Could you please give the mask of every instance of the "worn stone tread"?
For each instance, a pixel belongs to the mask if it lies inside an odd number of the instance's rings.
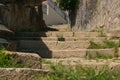
[[[51,71],[39,69],[23,68],[0,68],[0,80],[34,80],[38,77],[40,77],[49,73]]]

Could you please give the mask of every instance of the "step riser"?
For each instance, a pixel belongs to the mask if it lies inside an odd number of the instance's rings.
[[[23,49],[27,49],[34,50],[35,49],[36,50],[49,49],[53,50],[51,49],[58,50],[63,50],[68,49],[66,50],[77,49],[84,49],[89,47],[90,43],[89,41],[42,41],[44,42],[40,41],[28,40],[23,40],[19,41],[19,48]],[[96,43],[101,43],[102,45],[103,41],[96,41]],[[119,45],[119,41],[112,41],[114,42],[118,45]]]
[[[89,42],[70,42],[72,41],[68,42],[64,42],[50,41],[52,42],[48,41],[46,42],[36,41],[20,41],[20,43],[19,47],[25,49],[32,49],[30,50],[35,49],[39,49],[37,50],[44,49],[52,49],[59,50],[72,49],[76,49],[87,48],[89,46]]]
[[[99,56],[95,54],[97,53],[95,52],[99,53],[99,55],[104,57],[105,56],[107,55],[111,57],[116,57],[116,54],[114,49],[94,49],[90,50],[83,49],[79,50],[51,50],[53,51],[48,50],[44,50],[36,51],[41,57],[46,58],[89,58],[88,54],[89,55],[91,56],[89,57],[96,58]],[[118,51],[117,56],[120,56],[120,52],[119,53]]]
[[[51,57],[56,58],[69,58],[73,57],[78,58],[85,58],[89,55],[91,55],[93,57],[97,57],[96,52],[100,54],[99,55],[105,56],[103,55],[105,54],[106,56],[106,54],[112,57],[116,56],[114,55],[115,53],[113,49],[102,49],[100,50],[87,50],[73,51],[53,51],[52,55],[54,55]]]
[[[22,33],[17,33],[16,37],[17,36],[21,36],[28,37],[62,37],[60,36],[65,37],[93,37],[100,36],[100,33],[96,32],[42,32],[36,33],[38,32],[34,33],[36,32],[31,33],[33,32],[29,33],[30,32],[26,33],[28,32],[20,32]]]
[[[67,41],[83,41],[81,40],[86,41],[84,40],[89,41],[96,41],[101,40],[102,41],[106,39],[103,37],[79,37],[81,38],[75,37],[65,37],[64,40]],[[17,37],[13,39],[18,40],[36,40],[49,41],[59,41],[57,37]]]
[[[104,37],[65,37],[65,41],[83,41],[81,40],[85,41],[84,40],[92,41],[96,41],[101,40],[101,41],[107,39]],[[56,37],[41,37],[42,40],[45,41],[43,40],[48,41],[55,41],[59,39]]]

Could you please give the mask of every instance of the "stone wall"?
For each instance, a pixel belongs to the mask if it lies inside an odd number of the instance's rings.
[[[120,28],[120,0],[80,0],[80,8],[79,8],[77,17],[76,22],[76,27],[81,28],[79,29],[84,29],[89,28],[87,29],[101,28],[105,28],[106,30],[110,29],[109,30],[113,29],[111,30],[115,29],[113,30],[118,29],[120,29],[119,26]]]

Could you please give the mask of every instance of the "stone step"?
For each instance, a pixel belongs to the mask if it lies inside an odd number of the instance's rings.
[[[103,63],[110,62],[108,63],[113,62],[120,63],[120,56],[119,58],[105,59],[99,59],[95,60],[97,59],[93,59],[89,60],[91,59],[79,58],[63,58],[55,59],[57,58],[47,59],[42,59],[42,64],[50,64],[54,63],[52,64],[57,63],[66,64],[69,65],[67,64],[75,65],[79,65],[79,63],[83,63],[81,64],[86,63],[95,63],[99,62],[97,63],[101,62],[105,62]]]
[[[37,49],[35,50],[49,49],[62,50],[69,49],[67,50],[76,49],[87,48],[89,45],[89,41],[41,41],[27,40],[21,40],[19,43],[19,47],[23,49],[31,49],[29,50]]]
[[[90,44],[90,41],[82,41],[84,40],[78,41],[46,41],[32,40],[20,40],[19,43],[19,48],[24,49],[37,50],[41,50],[43,49],[46,50],[44,49],[48,50],[46,49],[55,50],[53,49],[58,50],[66,50],[67,48],[67,50],[82,49],[88,48]],[[96,43],[100,43],[101,45],[104,41],[99,40],[97,41],[92,40]],[[112,41],[115,42],[118,46],[119,44],[119,40],[114,40],[116,41]]]
[[[102,40],[106,40],[106,37],[65,37],[63,38],[64,40],[62,41],[79,41],[84,40],[93,41]],[[14,37],[15,40],[36,40],[49,41],[59,41],[59,38],[57,37]]]
[[[64,37],[65,41],[83,41],[81,40],[86,41],[88,40],[89,41],[95,41],[102,40],[100,41],[106,40],[106,37]],[[42,37],[40,38],[44,41],[58,41],[58,37]]]
[[[65,50],[59,51],[61,50],[56,50],[52,51],[52,57],[55,58],[69,58],[73,57],[84,58],[89,56],[90,54],[90,58],[92,55],[92,57],[96,57],[97,56],[96,52],[101,55],[109,55],[113,57],[114,57],[115,52],[114,49],[80,49],[78,50]]]
[[[41,57],[46,58],[94,58],[103,56],[104,57],[108,56],[109,57],[114,57],[119,56],[120,52],[119,53],[120,49],[117,54],[115,51],[115,49],[75,49],[73,50],[41,50],[37,51],[36,49],[36,53],[38,53]],[[20,50],[25,52],[26,50],[28,52],[30,50],[25,49],[21,50],[23,49]]]
[[[69,26],[68,24],[63,24],[65,25],[53,25],[48,27],[54,29],[55,29],[59,31],[70,31]]]
[[[58,65],[70,66],[74,66],[72,67],[78,66],[76,67],[81,66],[79,67],[83,66],[84,68],[87,67],[92,67],[96,69],[96,68],[99,69],[97,68],[102,68],[106,66],[107,66],[111,69],[113,70],[114,69],[118,68],[119,70],[120,64],[120,58],[115,59],[117,58],[109,59],[104,59],[90,60],[85,59],[81,58],[68,58],[64,59],[44,59],[43,61],[42,68],[47,70],[51,70],[51,65],[56,64],[54,65],[60,66]]]
[[[62,38],[67,37],[93,37],[100,36],[100,33],[98,32],[61,32],[56,31],[52,32],[22,32],[16,33],[16,36],[20,36],[29,37],[64,37]]]
[[[47,75],[47,74],[51,72],[47,70],[38,69],[24,68],[0,68],[0,80],[36,80],[36,78],[40,78],[39,77]]]
[[[118,38],[119,40],[120,36],[120,30],[112,30],[114,31],[110,31],[106,32],[106,36],[110,39],[114,38]]]
[[[18,52],[14,52],[6,51],[6,54],[9,54],[7,55],[11,57],[15,60],[13,61],[17,61],[26,68],[40,69],[41,69],[42,65],[42,60],[40,56],[38,54],[34,53],[28,53]]]

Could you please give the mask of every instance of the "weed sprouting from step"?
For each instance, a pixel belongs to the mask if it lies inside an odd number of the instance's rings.
[[[101,49],[114,48],[115,49],[115,53],[119,52],[118,51],[119,45],[115,43],[112,41],[106,41],[102,44],[97,43],[90,41],[90,45],[89,45],[88,49]]]
[[[116,54],[117,52],[118,54],[119,49],[119,45],[118,45],[115,43],[111,41],[106,41],[104,45],[105,48],[114,48]]]
[[[108,54],[100,54],[100,53],[96,51],[93,53],[92,51],[90,54],[89,50],[87,53],[86,51],[86,55],[85,58],[88,59],[97,59],[95,60],[100,59],[112,59],[114,57],[112,55]]]
[[[43,64],[51,64],[53,63],[44,59],[42,61]]]
[[[65,37],[64,39],[63,35],[57,35],[58,41],[65,41]]]
[[[119,56],[118,53],[119,49],[119,45],[111,41],[106,41],[102,43],[104,44],[101,44],[90,41],[90,45],[89,45],[88,49],[110,49],[108,48],[112,49],[113,47],[114,51],[114,55],[113,53],[114,57],[118,57]],[[109,58],[113,58],[111,56],[107,54],[108,55],[102,54],[98,53],[100,52],[96,52],[95,51],[94,56],[93,55],[92,57],[93,53],[92,54],[88,52],[86,52],[87,56],[86,54],[87,58],[91,58],[89,59],[97,57],[95,58],[106,58],[104,59]]]
[[[101,30],[99,37],[106,37],[105,33],[102,31]]]
[[[90,41],[90,45],[89,45],[88,49],[99,49],[103,48],[102,45],[94,42]]]
[[[99,32],[99,34],[100,32],[99,37],[106,37],[106,36],[103,29],[100,29],[96,30],[92,30],[89,32]]]

